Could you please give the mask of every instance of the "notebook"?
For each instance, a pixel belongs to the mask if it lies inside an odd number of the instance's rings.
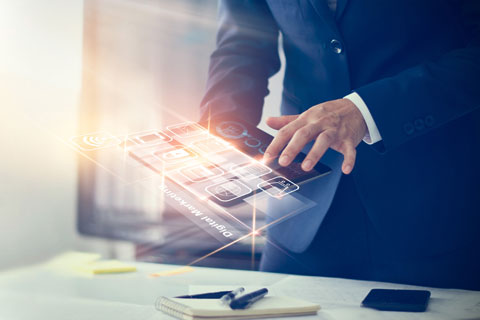
[[[157,309],[167,314],[183,320],[197,320],[220,319],[224,320],[251,319],[308,315],[315,315],[320,308],[318,304],[292,298],[276,296],[268,296],[253,304],[250,308],[241,310],[232,310],[229,306],[221,305],[218,299],[195,299],[173,298],[161,297],[157,299],[156,304]]]

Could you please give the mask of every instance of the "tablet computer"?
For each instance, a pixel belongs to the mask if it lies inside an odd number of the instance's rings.
[[[273,139],[271,135],[251,124],[241,119],[229,117],[228,119],[216,119],[212,120],[208,123],[204,122],[200,124],[208,129],[210,133],[226,141],[237,149],[260,162],[266,149]],[[284,167],[278,164],[278,157],[263,165],[270,167],[271,172],[261,177],[263,181],[257,184],[257,190],[261,189],[273,196],[280,197],[298,190],[302,184],[324,176],[330,173],[331,169],[327,166],[319,162],[309,171],[305,171],[301,168],[301,164],[306,156],[304,153],[299,153],[289,166]],[[252,171],[261,170],[261,166],[249,165],[247,164],[244,171],[250,170]],[[241,200],[241,198],[236,201],[228,204],[224,203],[222,205],[231,205]],[[219,201],[214,197],[211,199],[218,203]]]
[[[164,130],[158,130],[154,132],[145,132],[128,138],[128,151],[131,156],[175,183],[183,187],[202,200],[208,199],[222,206],[227,207],[237,204],[257,192],[265,191],[271,196],[279,199],[300,189],[300,185],[330,173],[331,169],[323,164],[319,163],[310,171],[306,172],[301,169],[301,164],[306,154],[299,154],[289,166],[281,167],[276,159],[266,164],[261,161],[264,151],[273,139],[269,134],[240,119],[229,118],[228,120],[219,120],[202,123],[187,122],[169,126]]]

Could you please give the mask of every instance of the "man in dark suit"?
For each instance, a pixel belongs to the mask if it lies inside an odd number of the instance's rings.
[[[212,55],[207,90],[202,105],[205,116],[240,114],[254,123],[259,122],[269,77],[279,70],[278,43],[280,34],[286,58],[286,68],[281,109],[284,116],[268,119],[267,124],[280,131],[265,153],[266,160],[277,156],[282,165],[288,165],[301,149],[308,154],[301,167],[307,171],[320,159],[334,169],[330,175],[306,186],[309,196],[318,203],[316,207],[270,229],[261,265],[262,270],[388,281],[433,286],[480,289],[480,13],[478,1],[419,0],[389,1],[356,0],[224,0],[220,2],[220,24],[217,39],[217,48]]]

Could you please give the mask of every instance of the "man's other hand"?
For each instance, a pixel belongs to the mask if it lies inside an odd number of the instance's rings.
[[[279,164],[283,166],[288,166],[309,141],[316,140],[302,164],[302,169],[309,172],[330,147],[344,155],[344,160],[342,166],[343,173],[349,174],[354,167],[356,155],[356,147],[363,139],[367,131],[367,127],[362,115],[354,103],[347,99],[338,99],[316,105],[299,115],[291,115],[267,118],[267,125],[279,131],[265,152],[264,160],[268,162],[280,153]]]

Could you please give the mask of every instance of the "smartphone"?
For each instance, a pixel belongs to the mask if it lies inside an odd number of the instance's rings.
[[[362,302],[363,306],[385,311],[397,311],[420,312],[425,311],[428,305],[429,299],[431,294],[430,291],[424,290],[403,290],[381,289],[372,289]]]

